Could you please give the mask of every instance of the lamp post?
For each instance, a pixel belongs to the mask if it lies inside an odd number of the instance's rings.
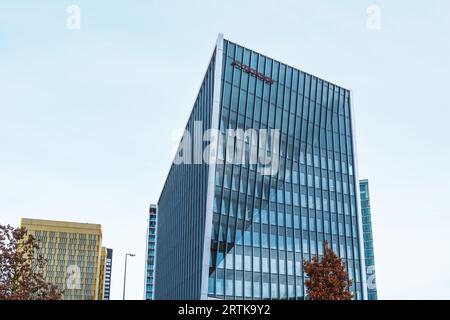
[[[125,300],[125,296],[126,282],[127,263],[127,258],[128,256],[132,257],[136,256],[134,255],[136,254],[128,253],[125,256],[125,262],[124,277],[123,294],[123,300]]]

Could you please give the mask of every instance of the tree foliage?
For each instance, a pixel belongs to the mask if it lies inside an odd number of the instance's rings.
[[[39,247],[37,239],[32,235],[28,235],[26,228],[15,228],[9,225],[5,226],[0,224],[0,300],[58,300],[62,298],[62,293],[57,286],[46,281],[44,274],[44,269],[46,261],[42,255],[38,253]]]
[[[324,255],[322,259],[320,259],[316,256],[313,257],[311,261],[305,261],[303,265],[305,271],[309,278],[305,282],[307,289],[307,295],[310,300],[350,300],[353,296],[350,289],[352,282],[348,277],[346,270],[345,264],[342,259],[337,256],[329,246],[326,241],[324,244]]]

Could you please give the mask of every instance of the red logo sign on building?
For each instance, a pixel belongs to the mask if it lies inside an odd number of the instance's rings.
[[[249,66],[243,64],[236,60],[235,59],[232,63],[232,65],[241,70],[248,73],[253,76],[261,80],[270,84],[273,84],[275,81],[271,78],[261,73],[254,69]]]

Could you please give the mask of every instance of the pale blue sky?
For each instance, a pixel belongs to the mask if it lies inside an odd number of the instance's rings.
[[[448,123],[450,106],[448,91],[450,68],[449,21],[450,5],[448,1],[371,1],[359,0],[337,1],[276,1],[272,0],[246,1],[105,1],[25,1],[2,0],[0,6],[0,222],[18,225],[20,216],[101,223],[104,231],[104,245],[114,248],[112,298],[121,299],[124,252],[134,252],[138,256],[129,262],[127,298],[142,299],[143,292],[146,217],[149,203],[157,200],[171,162],[172,132],[185,125],[219,31],[229,39],[354,91],[360,176],[370,179],[377,278],[380,298],[450,298],[450,257],[448,232],[450,224],[450,155]],[[81,30],[67,30],[66,25],[66,9],[71,3],[81,7]],[[381,31],[366,28],[367,6],[377,3],[381,10]]]

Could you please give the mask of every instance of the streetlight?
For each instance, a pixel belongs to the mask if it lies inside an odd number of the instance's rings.
[[[124,277],[123,294],[123,300],[125,300],[125,296],[126,280],[127,263],[127,258],[128,256],[133,257],[135,257],[135,254],[129,253],[128,252],[125,256],[125,262]]]

